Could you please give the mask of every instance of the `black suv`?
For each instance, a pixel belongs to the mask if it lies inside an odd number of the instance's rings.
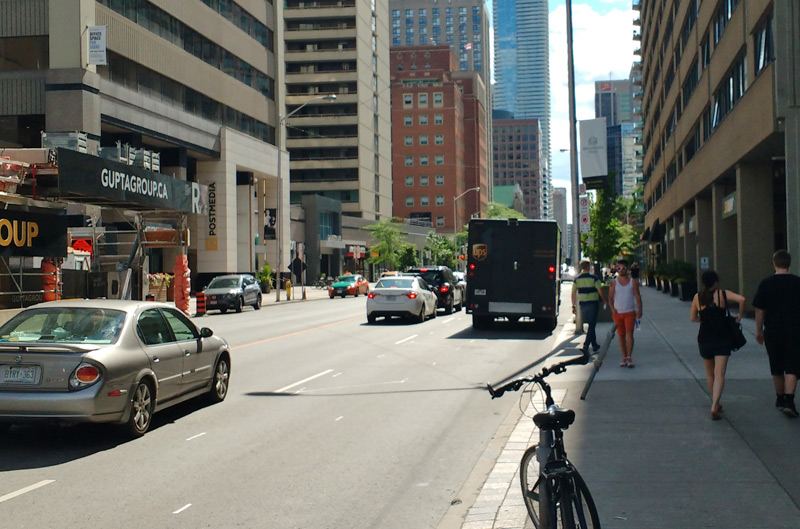
[[[417,267],[410,268],[405,272],[421,276],[430,285],[437,296],[438,303],[438,307],[443,307],[446,314],[450,314],[455,310],[460,311],[463,306],[465,294],[463,285],[454,276],[452,271],[449,267],[441,265]]]

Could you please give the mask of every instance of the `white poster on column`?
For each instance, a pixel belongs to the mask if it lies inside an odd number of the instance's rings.
[[[584,120],[579,121],[580,129],[580,165],[581,177],[584,179],[602,176],[607,176],[608,172],[607,159],[607,140],[606,117],[596,119]]]
[[[107,65],[106,33],[107,27],[105,26],[88,26],[88,65]]]

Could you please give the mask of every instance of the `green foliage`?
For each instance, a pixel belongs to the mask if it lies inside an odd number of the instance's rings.
[[[597,191],[597,198],[590,208],[591,228],[589,233],[581,235],[583,252],[594,261],[605,263],[614,262],[618,257],[633,255],[640,243],[640,228],[635,225],[642,199],[635,198],[631,200],[624,199],[615,193],[612,186],[614,175],[612,171],[606,182],[606,187]],[[592,244],[588,244],[588,239],[592,239]]]
[[[672,263],[672,271],[676,279],[684,281],[696,281],[696,269],[694,265],[688,262],[680,260],[674,260]]]
[[[426,237],[425,248],[425,252],[430,255],[430,263],[438,265],[445,265],[454,269],[457,262],[457,258],[459,246],[451,239],[435,232],[429,232]]]
[[[511,218],[524,219],[526,218],[524,214],[507,206],[494,202],[489,202],[487,208],[487,218],[492,219],[506,219]]]
[[[379,242],[370,249],[378,251],[378,256],[366,258],[366,261],[371,264],[381,264],[390,270],[396,270],[401,260],[401,256],[405,254],[409,245],[406,241],[401,229],[401,225],[392,221],[391,219],[385,219],[376,223],[365,227],[364,229],[372,232],[372,238]]]
[[[414,245],[410,244],[406,244],[405,250],[400,254],[399,261],[399,270],[404,270],[410,267],[414,267],[420,264],[418,253]]]
[[[272,271],[270,266],[268,263],[264,263],[261,268],[256,274],[256,278],[259,283],[262,287],[266,288],[271,285],[272,277]]]

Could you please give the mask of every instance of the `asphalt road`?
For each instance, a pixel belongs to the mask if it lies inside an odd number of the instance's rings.
[[[289,304],[223,315],[209,315],[195,320],[226,338],[233,348],[231,388],[227,401],[213,406],[191,401],[155,415],[153,429],[140,439],[130,442],[105,425],[87,425],[63,428],[43,425],[18,427],[0,441],[0,525],[3,529],[72,527],[365,528],[436,528],[450,504],[461,500],[459,493],[474,467],[494,455],[488,444],[516,402],[513,398],[491,401],[483,385],[515,375],[551,350],[560,328],[551,335],[522,327],[473,332],[470,318],[464,311],[415,324],[396,321],[367,326],[363,297]]]

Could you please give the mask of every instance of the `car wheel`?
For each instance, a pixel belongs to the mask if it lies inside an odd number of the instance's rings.
[[[423,304],[417,317],[416,320],[419,323],[423,323],[425,320],[425,309],[424,304]]]
[[[341,294],[341,298],[345,298],[346,296],[346,294]]]
[[[452,314],[454,311],[454,298],[455,297],[451,296],[448,301],[446,306],[445,307],[445,314]]]
[[[256,302],[252,305],[255,310],[259,310],[261,308],[262,304],[262,297],[260,293],[257,296]]]
[[[354,293],[354,297],[358,297],[359,296],[359,292],[360,292],[358,288],[356,289],[355,289]]]
[[[150,427],[155,404],[155,398],[151,383],[143,380],[138,383],[132,397],[130,416],[126,425],[126,430],[129,435],[133,437],[139,437],[145,434]]]
[[[435,302],[434,301],[431,317],[432,319],[437,317],[437,307]]]
[[[238,297],[235,306],[235,310],[237,313],[241,313],[242,312],[243,304],[243,299],[240,297]]]
[[[225,314],[227,312],[227,308],[221,308],[220,311],[221,314]]]
[[[377,317],[375,315],[369,314],[368,313],[367,318],[368,324],[375,324],[376,322]]]
[[[230,373],[230,366],[226,357],[219,357],[215,368],[211,387],[208,396],[208,400],[212,403],[217,403],[224,400],[228,392]]]

